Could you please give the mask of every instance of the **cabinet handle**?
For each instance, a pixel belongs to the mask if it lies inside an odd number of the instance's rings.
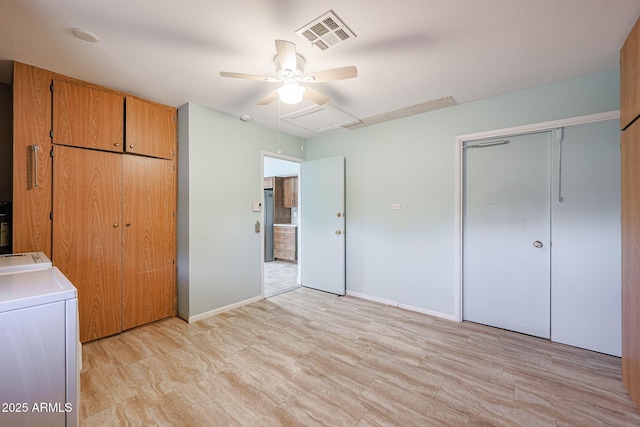
[[[130,227],[131,225],[131,223],[127,223],[126,226],[126,227]]]
[[[112,144],[116,147],[120,147],[118,146],[121,144],[117,143]]]
[[[38,145],[34,145],[32,146],[33,156],[34,171],[33,174],[34,178],[33,183],[34,181],[34,187],[37,188],[38,186],[38,155],[39,147]]]
[[[134,145],[132,144],[131,143],[129,147],[131,148],[134,148]]]
[[[118,226],[118,225],[116,222],[113,226],[113,228],[117,228]]]

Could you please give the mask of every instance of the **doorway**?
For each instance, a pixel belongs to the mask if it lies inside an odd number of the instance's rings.
[[[263,296],[268,298],[300,287],[300,259],[299,254],[300,216],[298,208],[299,190],[300,160],[279,155],[264,153],[263,158],[263,222],[264,226],[263,241]]]

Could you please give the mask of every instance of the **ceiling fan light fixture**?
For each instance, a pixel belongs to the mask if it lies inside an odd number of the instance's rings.
[[[301,86],[296,83],[286,83],[278,89],[278,93],[281,101],[287,104],[296,104],[302,101],[305,90],[305,87]]]

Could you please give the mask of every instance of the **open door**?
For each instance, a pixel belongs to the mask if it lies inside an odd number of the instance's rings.
[[[302,261],[301,268],[301,281],[303,286],[345,296],[346,291],[345,270],[345,176],[344,170],[345,160],[343,156],[334,157],[304,162],[301,165],[301,216],[300,257]]]

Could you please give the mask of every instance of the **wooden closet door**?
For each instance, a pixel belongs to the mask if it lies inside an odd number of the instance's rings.
[[[51,184],[51,171],[52,161],[49,153],[51,149],[51,139],[49,135],[51,128],[51,95],[49,89],[52,73],[27,65],[15,62],[14,66],[13,89],[13,252],[18,253],[36,251],[41,251],[51,258],[51,221],[49,217],[51,210],[52,197]]]
[[[119,152],[123,152],[124,112],[124,96],[94,88],[59,80],[53,80],[53,143],[58,144]]]
[[[54,151],[53,262],[78,289],[80,340],[85,342],[121,332],[121,262],[122,220],[121,216],[122,198],[122,155],[64,146],[55,146]]]
[[[176,294],[174,257],[175,259],[175,174],[172,161],[129,155],[124,155],[124,168],[123,181],[124,185],[123,274],[122,299],[123,307],[122,316],[124,330],[174,315]]]

